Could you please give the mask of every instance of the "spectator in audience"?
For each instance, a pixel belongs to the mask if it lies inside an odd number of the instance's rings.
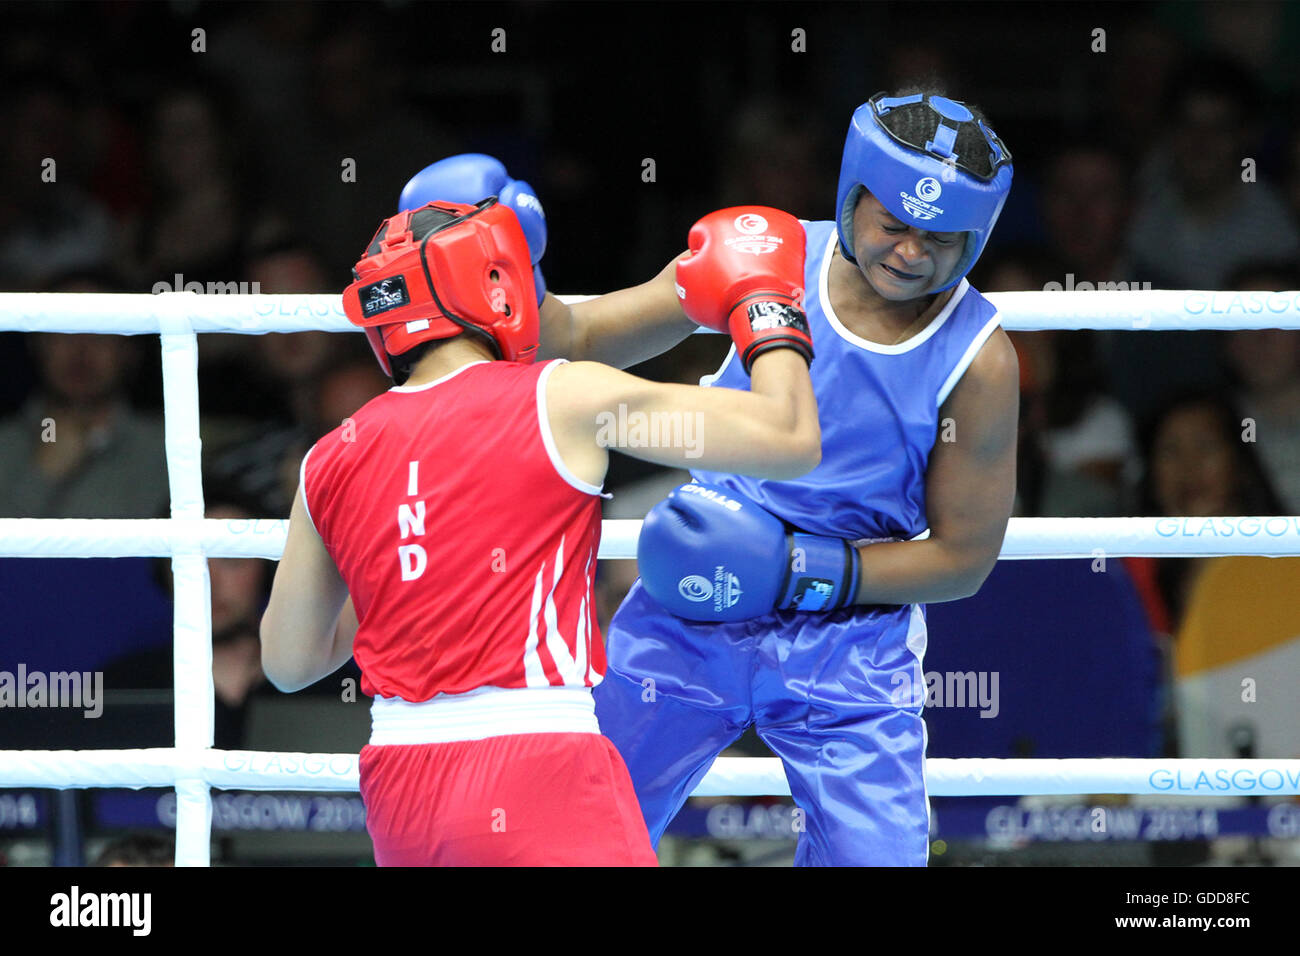
[[[261,667],[258,623],[269,596],[272,566],[261,558],[211,558],[208,562],[210,584],[215,702],[215,746],[225,749],[238,749],[242,746],[247,702],[257,692],[271,692]],[[126,689],[173,689],[173,644],[169,642],[113,660],[105,669],[105,687],[109,692]],[[255,519],[261,518],[258,503],[237,491],[210,480],[205,481],[205,518],[225,520],[232,529],[256,530]],[[171,593],[170,563],[160,559],[156,564],[160,584]]]
[[[161,417],[131,409],[126,386],[141,356],[141,340],[133,336],[47,333],[29,336],[31,352],[38,371],[39,384],[20,412],[0,422],[0,517],[139,518],[153,516],[166,501],[168,490]],[[67,293],[120,291],[111,279],[94,275],[71,275],[55,281],[47,291]]]
[[[1300,252],[1300,235],[1280,195],[1250,163],[1254,163],[1253,127],[1260,114],[1261,95],[1250,73],[1232,60],[1211,56],[1191,62],[1173,85],[1165,114],[1169,125],[1164,146],[1150,157],[1145,172],[1150,191],[1141,197],[1127,239],[1137,278],[1158,288],[1223,290],[1236,268],[1250,262],[1291,257]],[[1217,336],[1212,332],[1167,332],[1120,332],[1110,337],[1107,363],[1112,368],[1118,394],[1137,419],[1152,415],[1163,396],[1194,387],[1224,387]]]
[[[1144,515],[1194,518],[1278,514],[1280,506],[1252,450],[1253,446],[1242,440],[1241,415],[1220,392],[1192,390],[1170,398],[1142,429],[1144,475],[1140,485],[1138,510]],[[1138,589],[1160,649],[1168,688],[1174,689],[1178,666],[1175,636],[1181,630],[1196,580],[1214,559],[1125,557],[1124,561]],[[1173,692],[1166,700],[1164,720],[1167,756],[1179,755],[1177,711]]]
[[[1222,394],[1202,391],[1181,394],[1167,401],[1162,410],[1143,428],[1142,443],[1145,472],[1140,485],[1140,509],[1143,514],[1156,516],[1201,517],[1283,514],[1282,506],[1254,452],[1254,444],[1243,439],[1243,415]],[[1155,630],[1169,635],[1177,632],[1186,603],[1189,586],[1204,565],[1204,559],[1172,558],[1162,559],[1128,558]]]
[[[0,117],[4,122],[6,148],[0,155],[0,228],[0,287],[9,291],[39,291],[60,274],[101,269],[108,263],[115,227],[106,209],[86,191],[79,163],[84,152],[81,139],[82,110],[74,87],[44,73],[9,78]]]
[[[296,421],[306,420],[313,414],[320,377],[327,368],[345,359],[348,345],[359,346],[358,337],[320,331],[270,334],[240,337],[252,345],[254,362],[262,375],[273,380],[281,394],[282,405]],[[324,267],[315,251],[304,243],[287,240],[270,245],[250,262],[249,277],[258,283],[259,291],[268,294],[319,293],[337,294],[337,283],[331,283]]]
[[[286,423],[309,414],[320,372],[347,353],[347,337],[323,331],[309,331],[292,333],[242,334],[208,334],[200,337],[200,386],[206,426],[220,421],[214,446],[248,439],[262,426],[278,419]],[[270,222],[262,234],[250,238],[251,252],[245,272],[249,290],[265,294],[336,294],[313,247]]]
[[[988,289],[993,292],[1042,291],[1051,283],[1064,281],[1064,264],[1053,253],[1039,244],[1017,244],[1002,248],[997,253],[984,257],[970,273],[971,284],[980,289]],[[1032,333],[1009,332],[1015,341],[1017,336],[1022,338]]]
[[[1156,562],[1154,580],[1167,617],[1164,630],[1173,635],[1169,665],[1173,692],[1172,755],[1191,758],[1295,758],[1300,752],[1295,730],[1300,726],[1300,698],[1294,691],[1300,680],[1300,607],[1295,598],[1300,576],[1300,559],[1233,555],[1202,559],[1166,559]],[[1200,394],[1175,400],[1151,431],[1148,488],[1157,514],[1195,516],[1270,516],[1284,513],[1254,452],[1265,440],[1253,441],[1250,421],[1223,399]],[[1209,524],[1193,521],[1179,527],[1179,540],[1219,543],[1229,549],[1267,534],[1267,527],[1288,527],[1288,522],[1234,522],[1229,519]]]
[[[1259,117],[1262,96],[1249,72],[1232,60],[1209,57],[1192,62],[1173,85],[1166,112],[1170,125],[1164,150],[1153,162],[1167,173],[1150,196],[1141,197],[1129,236],[1129,247],[1141,274],[1160,288],[1191,289],[1221,289],[1233,270],[1248,262],[1292,257],[1300,252],[1300,234],[1281,196],[1268,182],[1243,164],[1252,157],[1252,125]]]
[[[1242,413],[1254,423],[1256,452],[1268,478],[1277,493],[1286,514],[1300,514],[1300,330],[1265,329],[1224,332],[1223,353],[1235,388],[1234,398]],[[1300,290],[1300,275],[1293,263],[1283,262],[1243,267],[1234,274],[1229,284],[1233,290],[1279,292]],[[1255,296],[1250,301],[1267,300],[1266,296]]]
[[[336,419],[321,417],[322,390],[333,369],[374,366],[362,337],[319,331],[257,335],[204,336],[222,340],[201,377],[207,413],[205,428],[221,436],[209,444],[213,451],[207,466],[215,476],[236,483],[261,500],[264,515],[286,516],[297,479],[297,468],[302,455],[313,440],[388,386],[373,368],[366,367],[367,394],[352,393],[359,401]],[[250,261],[248,274],[266,294],[320,293],[329,291],[325,270],[314,248],[290,236],[271,237]],[[243,388],[232,389],[225,383],[242,379]]]
[[[1060,148],[1049,163],[1040,202],[1050,252],[1061,264],[1064,273],[1054,280],[1065,284],[1067,274],[1073,274],[1073,283],[1129,282],[1135,279],[1132,265],[1123,245],[1133,201],[1130,169],[1123,155],[1097,135]]]
[[[124,267],[142,287],[152,289],[159,281],[174,285],[177,273],[183,277],[182,285],[192,282],[236,283],[243,280],[247,264],[247,240],[265,226],[268,217],[257,209],[258,198],[250,189],[255,177],[237,134],[239,105],[209,79],[180,85],[169,84],[153,106],[147,139],[153,198],[142,218],[129,223],[128,239],[123,244]]]
[[[1107,70],[1105,97],[1106,119],[1112,134],[1128,155],[1141,155],[1154,146],[1164,117],[1162,108],[1179,65],[1182,41],[1153,15],[1135,11],[1113,38],[1112,45],[1106,56],[1098,58]]]
[[[391,383],[378,369],[375,362],[358,359],[340,363],[323,376],[318,389],[311,419],[313,439],[335,428],[367,402],[391,387]],[[296,487],[297,475],[295,470],[294,481]]]
[[[458,144],[433,118],[415,111],[411,99],[413,84],[404,82],[403,64],[392,60],[392,40],[376,17],[364,14],[350,18],[330,17],[328,32],[317,38],[312,50],[309,104],[297,127],[301,132],[284,168],[274,171],[305,230],[318,244],[330,276],[345,277],[361,252],[354,237],[369,235],[377,218],[395,212],[400,189],[411,174],[435,158],[456,153]],[[330,157],[328,162],[301,163],[299,156]],[[376,135],[377,123],[394,135]]]
[[[1018,463],[1017,514],[1054,517],[1111,516],[1128,512],[1137,476],[1132,463],[1136,453],[1133,424],[1126,410],[1107,390],[1103,366],[1097,354],[1095,331],[1044,330],[1010,333],[1021,367],[1021,407]],[[1033,249],[1009,249],[988,265],[980,287],[992,292],[1041,291],[1048,282],[1063,283],[1059,258]]]
[[[259,501],[262,514],[286,518],[298,483],[300,461],[312,443],[390,385],[374,367],[373,359],[356,352],[349,356],[345,350],[343,357],[326,370],[317,369],[314,359],[300,354],[289,357],[281,370],[293,389],[304,397],[288,406],[296,418],[263,422],[253,435],[214,454],[210,466],[213,475]],[[310,337],[306,342],[332,348],[329,343]],[[318,333],[338,340],[343,337],[329,333]],[[284,335],[285,346],[293,336]],[[312,336],[317,333],[297,333]]]
[[[302,152],[301,125],[312,90],[310,70],[311,52],[323,21],[334,16],[324,8],[308,3],[254,4],[210,29],[209,49],[204,58],[210,69],[239,94],[242,120],[266,157],[266,170],[273,193],[282,195],[301,163]]]
[[[1131,510],[1132,497],[1138,476],[1134,464],[1136,445],[1132,420],[1124,406],[1106,391],[1104,373],[1096,349],[1096,333],[1089,331],[1050,331],[1042,333],[1049,341],[1046,358],[1037,371],[1041,377],[1030,399],[1030,435],[1037,443],[1044,470],[1035,514],[1047,517],[1093,517],[1123,515]]]

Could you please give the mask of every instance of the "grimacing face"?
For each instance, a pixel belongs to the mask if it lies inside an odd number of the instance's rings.
[[[961,232],[929,232],[905,224],[892,214],[869,191],[864,191],[857,203],[853,220],[854,251],[859,268],[873,288],[882,298],[892,301],[905,301],[925,295],[951,275],[965,249],[965,234]]]

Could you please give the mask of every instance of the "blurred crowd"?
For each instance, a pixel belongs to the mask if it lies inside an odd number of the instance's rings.
[[[567,80],[516,30],[517,57],[483,68],[463,52],[440,64],[433,8],[388,4],[123,5],[75,7],[77,36],[98,36],[99,59],[64,41],[58,8],[15,18],[0,43],[8,147],[0,157],[0,290],[150,293],[159,282],[256,283],[262,293],[339,293],[359,252],[411,174],[434,159],[470,149],[495,153],[537,189],[553,226],[545,270],[552,290],[597,293],[646,280],[683,246],[688,224],[709,209],[740,202],[776,205],[808,219],[830,216],[842,131],[853,105],[880,89],[933,80],[986,109],[1017,159],[1013,197],[971,283],[985,293],[1118,283],[1125,289],[1300,290],[1300,93],[1287,66],[1300,26],[1290,4],[1128,5],[1103,57],[1080,52],[1066,88],[1031,95],[1015,74],[984,72],[954,44],[907,42],[879,49],[869,65],[845,64],[849,40],[812,31],[827,53],[784,85],[729,74],[722,58],[697,63],[670,89],[710,92],[677,134],[660,105],[642,123],[653,147],[604,115],[615,95],[575,67]],[[1018,517],[1298,515],[1300,511],[1300,331],[1110,332],[1014,332],[1022,383]],[[0,334],[0,517],[154,517],[168,513],[157,342],[149,337]],[[201,433],[210,516],[287,517],[302,455],[310,444],[387,386],[360,334],[200,336]],[[1278,597],[1300,582],[1293,560],[1229,559],[1127,561],[1173,681],[1205,707],[1213,695],[1195,680],[1223,665],[1228,644],[1300,673],[1300,617]],[[239,741],[237,709],[262,687],[255,632],[271,576],[261,562],[211,561],[218,698],[233,710],[222,739]],[[610,471],[608,517],[639,517],[684,476],[623,460]],[[714,370],[727,349],[719,337],[700,336],[637,371],[655,378],[692,382]],[[1196,756],[1233,756],[1219,729],[1171,720],[1166,750]],[[633,561],[601,564],[602,624],[636,575]],[[1300,719],[1259,733],[1255,755],[1296,756]],[[170,660],[128,661],[120,673],[170,686]],[[502,8],[541,29],[542,10],[525,3]],[[641,156],[659,156],[659,188],[647,188]],[[761,11],[744,22],[751,39],[765,26]],[[192,28],[202,26],[205,51],[194,54]],[[592,51],[595,71],[612,53]],[[616,208],[619,228],[602,225]]]

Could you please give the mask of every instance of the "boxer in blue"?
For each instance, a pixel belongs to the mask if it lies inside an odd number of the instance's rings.
[[[717,755],[750,725],[783,761],[795,801],[803,813],[797,865],[925,865],[928,854],[924,705],[925,604],[962,598],[976,592],[996,562],[1014,499],[1018,392],[1017,358],[992,306],[964,278],[984,248],[1011,187],[1011,157],[999,138],[969,106],[931,93],[876,96],[854,113],[843,156],[834,221],[808,222],[804,303],[817,355],[811,370],[823,437],[822,464],[799,480],[773,481],[702,472],[648,515],[638,556],[643,577],[630,591],[607,633],[608,672],[595,692],[600,726],[623,753],[655,844]],[[648,283],[569,307],[545,297],[541,353],[627,366],[664,351],[693,330],[680,311],[672,264]],[[749,385],[733,350],[711,384],[743,389]]]

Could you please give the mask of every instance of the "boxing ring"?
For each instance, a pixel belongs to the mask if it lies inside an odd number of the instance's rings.
[[[255,557],[278,561],[285,543],[287,520],[204,520],[199,437],[198,334],[217,332],[255,334],[317,330],[355,332],[336,295],[229,295],[176,292],[153,295],[0,294],[0,331],[158,335],[161,341],[165,439],[171,507],[170,519],[0,519],[0,557],[170,557],[174,579],[174,747],[154,749],[75,751],[0,751],[0,788],[173,788],[176,793],[176,864],[209,865],[213,789],[320,791],[358,791],[358,756],[213,750],[214,708],[208,558]],[[1170,781],[1206,777],[1224,782],[1213,796],[1300,794],[1300,760],[1024,759],[932,759],[927,762],[927,790],[934,796],[1074,794],[1180,794]],[[990,294],[1007,331],[1094,329],[1130,331],[1300,329],[1300,292],[1256,293],[1183,291],[1075,291]],[[1300,556],[1300,516],[1206,518],[1011,518],[1001,559],[1255,555]],[[719,758],[695,792],[696,796],[789,795],[789,787],[777,758]],[[639,520],[606,520],[599,558],[634,558]],[[1189,522],[1227,522],[1233,533],[1209,537],[1185,533]]]

